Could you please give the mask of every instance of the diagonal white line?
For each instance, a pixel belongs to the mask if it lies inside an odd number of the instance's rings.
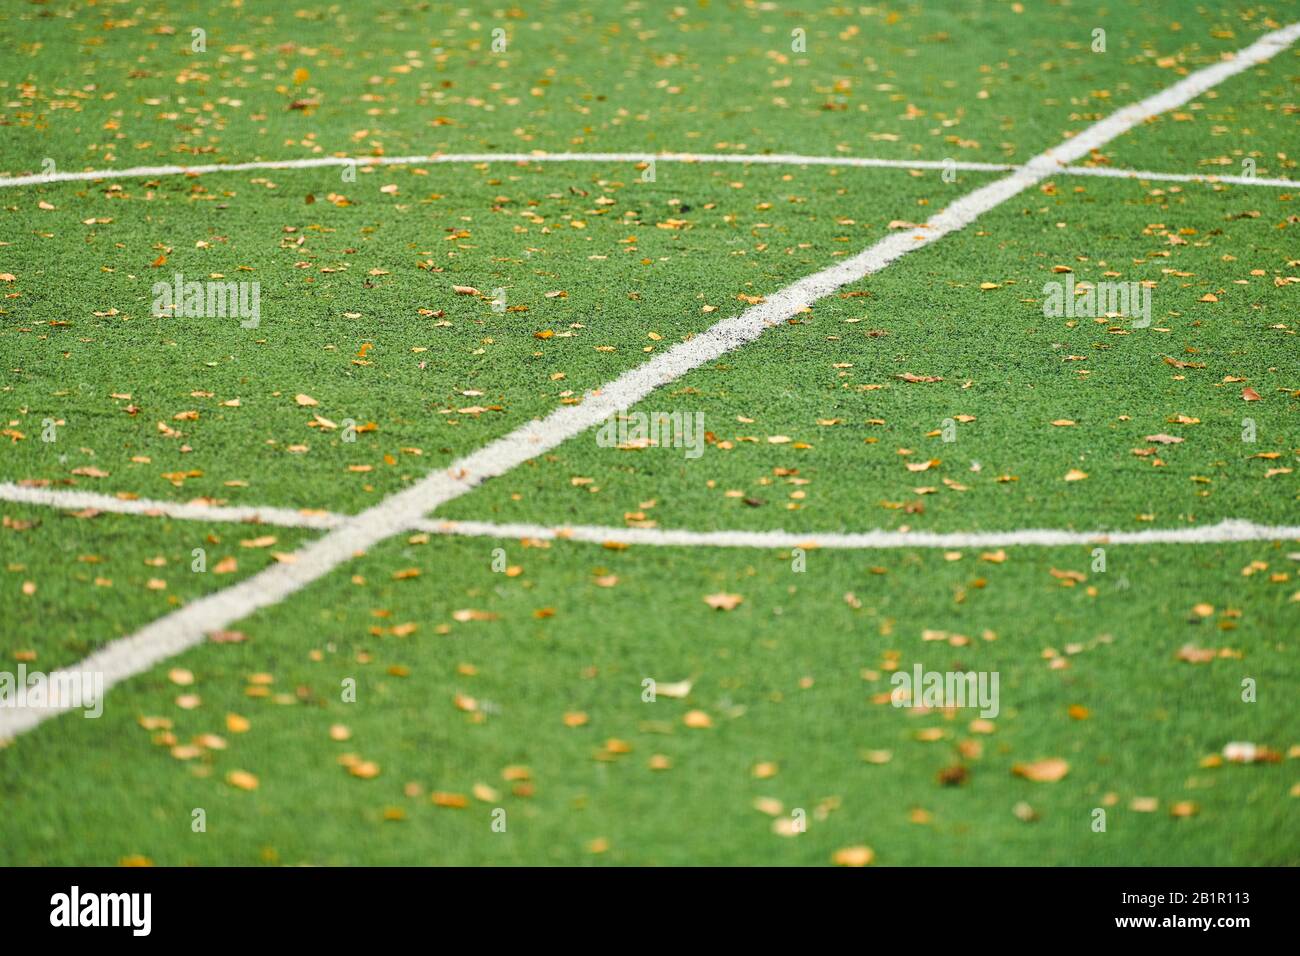
[[[586,395],[580,405],[562,407],[539,421],[531,422],[357,515],[296,552],[294,562],[274,565],[227,589],[199,599],[87,657],[78,669],[102,673],[105,689],[203,641],[206,634],[276,604],[382,540],[400,532],[442,504],[556,446],[688,372],[758,338],[767,329],[784,321],[841,287],[878,271],[906,253],[925,247],[1058,171],[1060,166],[1081,158],[1155,114],[1177,107],[1233,75],[1275,55],[1300,36],[1299,22],[1265,35],[1230,58],[1191,74],[1165,90],[1116,112],[1001,179],[968,193],[928,221],[919,232],[894,233],[853,257],[800,280],[772,295],[768,300],[718,324]],[[69,708],[20,708],[0,710],[0,737],[14,736]]]

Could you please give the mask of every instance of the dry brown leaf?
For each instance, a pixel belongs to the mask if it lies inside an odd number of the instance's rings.
[[[712,727],[712,721],[710,717],[706,712],[699,710],[693,710],[686,713],[683,718],[683,721],[686,726],[693,729],[706,729]]]
[[[863,867],[871,864],[875,855],[873,849],[864,845],[841,848],[833,854],[832,860],[835,865],[849,867]]]
[[[241,770],[232,770],[226,774],[226,781],[232,786],[247,791],[255,790],[260,785],[257,777],[251,773]]]
[[[1012,768],[1013,774],[1035,782],[1057,782],[1066,776],[1069,770],[1069,763],[1062,758],[1048,758],[1024,764],[1015,764]]]
[[[893,377],[912,383],[932,383],[944,381],[941,376],[919,375],[910,372],[896,375]]]
[[[729,611],[733,609],[743,602],[743,597],[737,594],[731,594],[722,592],[704,596],[703,600],[713,609]]]

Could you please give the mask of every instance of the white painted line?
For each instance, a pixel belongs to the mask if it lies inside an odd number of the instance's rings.
[[[908,548],[941,549],[1110,545],[1189,544],[1300,540],[1300,526],[1267,526],[1232,518],[1213,525],[1178,528],[1082,532],[1054,529],[1026,529],[984,532],[869,531],[860,533],[711,531],[583,526],[553,527],[531,524],[506,524],[428,519],[415,524],[417,530],[460,536],[571,541],[600,544],[610,543],[667,547],[708,547],[774,549],[787,550],[791,548],[863,550]]]
[[[0,188],[59,182],[210,174],[260,170],[413,165],[499,163],[556,163],[577,162],[638,164],[653,162],[662,163],[819,166],[921,170],[956,170],[982,172],[1007,172],[1026,168],[1015,164],[949,160],[894,159],[867,157],[776,154],[643,153],[637,152],[565,153],[441,153],[411,156],[336,156],[197,165],[163,165],[37,174],[0,178]],[[1277,178],[1226,175],[1171,173],[1085,166],[1063,165],[1054,170],[1054,175],[1098,176],[1142,180],[1215,183],[1283,188],[1300,187],[1300,181]]]
[[[1069,166],[1064,171],[1072,175],[1128,179],[1142,181],[1148,180],[1213,184],[1223,183],[1237,185],[1283,188],[1300,188],[1300,181],[1290,180],[1283,178],[1257,177],[1204,173],[1192,174],[1167,173],[1106,167],[1091,167]]]
[[[382,540],[403,531],[442,504],[583,432],[614,412],[623,410],[659,387],[747,343],[841,287],[880,270],[903,255],[933,243],[1056,172],[1060,166],[1080,158],[1154,115],[1182,105],[1225,79],[1275,55],[1300,35],[1300,21],[1263,36],[1233,57],[1191,74],[1162,92],[1119,110],[1005,177],[966,194],[926,222],[925,228],[893,233],[862,252],[787,286],[759,304],[664,352],[586,395],[580,405],[561,407],[542,420],[529,423],[362,512],[295,552],[294,562],[276,564],[224,590],[205,596],[89,656],[78,667],[102,673],[106,689],[202,642],[206,635],[285,599]],[[0,737],[14,736],[61,712],[58,708],[0,708]]]
[[[855,550],[903,548],[954,548],[1088,545],[1100,543],[1118,545],[1223,543],[1268,540],[1300,540],[1300,526],[1259,525],[1243,519],[1226,519],[1214,525],[1155,529],[1080,532],[1062,529],[1020,529],[986,532],[944,532],[871,530],[864,532],[811,532],[653,529],[606,526],[551,526],[536,524],[418,519],[406,529],[448,535],[510,539],[563,540],[596,544],[617,543],[653,546],[788,549],[794,547]],[[36,489],[0,482],[0,500],[72,510],[91,508],[101,512],[201,521],[251,523],[325,530],[343,525],[349,516],[317,510],[304,511],[270,507],[232,507],[123,498],[74,490]]]
[[[252,523],[325,530],[336,527],[345,520],[345,516],[316,511],[269,507],[235,506],[212,506],[200,502],[180,503],[148,499],[125,499],[99,493],[68,489],[35,488],[0,482],[0,500],[72,510],[92,509],[99,512],[162,517],[200,521]]]
[[[620,152],[509,153],[439,153],[403,156],[333,156],[275,160],[263,160],[226,164],[142,166],[118,169],[61,172],[0,178],[0,188],[64,181],[78,181],[111,178],[149,178],[172,175],[194,175],[267,169],[300,169],[355,166],[360,167],[446,164],[595,162],[639,164],[652,162],[697,164],[814,165],[854,167],[943,170],[946,164],[942,161],[885,159],[881,158],[808,156],[797,154],[739,154]],[[1000,172],[1017,168],[1012,164],[954,161],[953,167],[960,170]]]

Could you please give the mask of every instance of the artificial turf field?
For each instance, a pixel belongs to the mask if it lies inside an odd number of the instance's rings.
[[[701,414],[708,435],[698,458],[668,446],[609,447],[587,428],[432,509],[171,657],[142,667],[108,692],[100,719],[53,715],[0,746],[0,864],[482,864],[1271,865],[1300,863],[1299,681],[1300,186],[1296,186],[1298,50],[1294,45],[1090,150],[1083,170],[1143,170],[1151,176],[1048,175],[957,230],[819,298],[740,347],[667,379],[626,412]],[[312,563],[336,529],[560,409],[590,408],[619,377],[891,235],[907,235],[956,201],[1016,167],[1297,19],[1294,4],[1156,3],[1103,9],[1027,2],[818,7],[735,2],[536,4],[507,9],[370,3],[297,11],[272,3],[55,3],[0,9],[0,172],[104,170],[91,178],[0,186],[1,670],[67,668],[172,615]],[[1000,675],[1000,711],[891,706],[891,676],[915,667]],[[260,321],[152,315],[154,284],[174,276],[260,284]],[[1045,315],[1045,282],[1147,282],[1152,321]],[[117,175],[127,167],[313,160],[355,156],[356,165]],[[434,162],[434,154],[605,153],[592,159]],[[1287,530],[1240,541],[1194,537],[1226,520]],[[839,546],[818,537],[875,532],[889,547]],[[1026,528],[1076,534],[1074,544],[1030,544]],[[706,153],[735,161],[637,161],[658,153]],[[746,162],[742,157],[791,153],[846,161]]]

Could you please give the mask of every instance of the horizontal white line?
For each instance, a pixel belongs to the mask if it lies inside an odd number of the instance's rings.
[[[1239,519],[1228,519],[1214,525],[1180,528],[1084,532],[1054,529],[1029,529],[981,532],[872,531],[855,533],[770,531],[766,532],[730,531],[701,532],[684,530],[587,526],[553,527],[531,524],[505,524],[427,520],[417,523],[417,530],[464,536],[572,541],[592,543],[677,547],[694,546],[771,549],[806,548],[868,550],[907,548],[944,549],[1097,545],[1193,544],[1285,540],[1300,540],[1300,526],[1266,526]]]
[[[420,519],[406,529],[448,535],[510,539],[564,540],[585,543],[685,547],[787,549],[795,547],[854,550],[906,548],[1045,547],[1096,544],[1120,545],[1221,543],[1266,540],[1300,540],[1300,526],[1268,526],[1241,519],[1228,519],[1214,525],[1178,528],[1085,532],[1056,529],[1034,529],[940,533],[923,531],[809,532],[719,530],[703,532],[689,530],[580,525],[571,526]],[[102,512],[201,521],[252,523],[312,529],[330,529],[342,524],[348,516],[321,511],[249,506],[232,507],[142,499],[124,499],[92,492],[25,487],[0,483],[0,500],[72,510],[92,509]]]
[[[1274,187],[1279,188],[1300,187],[1300,182],[1281,178],[1215,174],[1188,174],[1156,172],[1097,166],[1093,167],[1070,166],[1066,171],[1072,175],[1127,179],[1143,181],[1147,180],[1202,183],[1210,184],[1223,183],[1238,185]]]
[[[493,524],[485,522],[442,522],[427,519],[414,525],[420,531],[475,537],[533,538],[545,541],[584,541],[596,544],[650,545],[660,548],[819,548],[853,550],[873,550],[899,548],[1061,548],[1072,545],[1100,545],[1221,544],[1234,541],[1300,541],[1300,525],[1257,524],[1236,518],[1190,528],[1148,528],[1141,531],[1066,531],[1054,528],[1025,528],[1014,531],[968,531],[946,532],[918,531],[807,532],[787,531],[679,531],[669,528],[604,528],[586,524],[554,528],[539,524]]]
[[[560,153],[441,153],[409,156],[336,156],[196,165],[160,165],[0,177],[0,188],[58,182],[209,174],[261,170],[359,166],[398,166],[432,164],[601,162],[610,163],[713,163],[759,165],[788,165],[935,170],[951,169],[980,172],[1005,172],[1025,169],[1024,165],[953,160],[896,159],[846,156],[816,156],[797,154],[741,154],[606,152],[582,153],[564,152]],[[1199,182],[1283,188],[1300,186],[1300,181],[1276,178],[1229,175],[1171,173],[1062,164],[1052,174],[1119,178],[1154,181]]]
[[[401,156],[334,156],[197,165],[165,165],[27,175],[0,179],[0,188],[62,181],[190,175],[269,169],[301,169],[354,166],[397,166],[434,164],[603,162],[637,164],[654,162],[673,163],[721,163],[787,165],[823,165],[892,168],[943,169],[945,164],[937,161],[909,161],[860,157],[824,157],[793,154],[713,154],[632,152],[554,153],[441,153]],[[1008,164],[956,163],[954,168],[973,171],[1005,171],[1015,168]]]
[[[204,521],[254,523],[325,530],[336,527],[344,520],[344,516],[323,512],[272,507],[216,506],[199,502],[181,503],[135,498],[127,499],[88,491],[28,487],[0,482],[0,500],[72,510],[91,509],[102,512]]]

